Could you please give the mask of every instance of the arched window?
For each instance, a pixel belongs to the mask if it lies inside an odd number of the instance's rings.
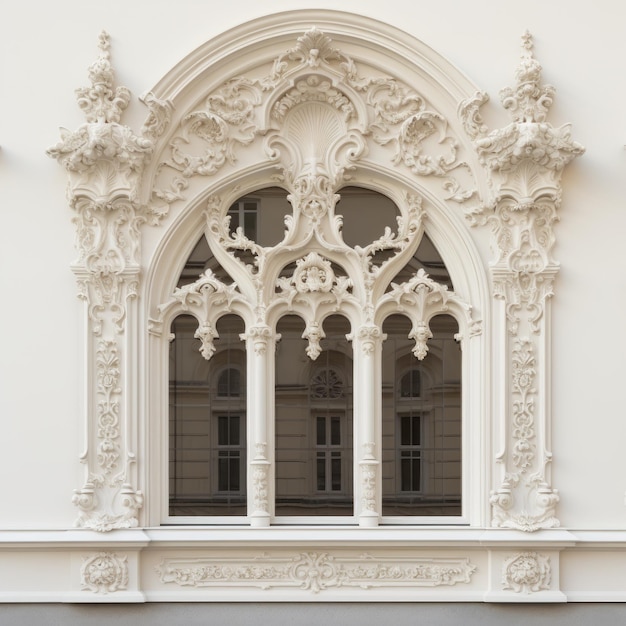
[[[290,206],[280,188],[267,188],[233,202],[227,210],[221,207],[184,266],[173,298],[196,315],[177,317],[172,325],[170,440],[170,521],[198,520],[219,522],[222,517],[258,517],[277,524],[302,523],[321,517],[328,523],[351,523],[364,514],[364,507],[379,508],[381,523],[460,518],[462,514],[461,425],[461,356],[456,318],[442,314],[450,305],[452,281],[432,241],[412,226],[410,207],[400,208],[383,195],[353,186],[342,193],[336,209],[346,233],[330,231],[315,246],[288,247],[283,241],[270,245],[271,234]],[[254,232],[233,229],[233,215],[240,221],[253,207],[259,243],[249,238]],[[380,475],[378,502],[366,498],[369,466]],[[259,327],[258,289],[263,289],[268,323]],[[403,254],[398,238],[419,240],[412,255]],[[357,291],[368,294],[369,302],[357,300]],[[255,488],[250,494],[245,486],[252,480]],[[283,260],[272,267],[272,254]]]

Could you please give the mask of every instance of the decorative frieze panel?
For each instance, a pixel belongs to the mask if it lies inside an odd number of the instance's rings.
[[[258,557],[221,557],[181,559],[164,559],[157,569],[162,583],[168,583],[199,588],[214,587],[254,587],[267,590],[280,589],[301,589],[316,594],[330,589],[345,588],[366,589],[388,587],[435,587],[469,583],[476,568],[467,558],[436,558],[402,557],[382,558],[364,554],[360,556],[333,556],[327,553],[303,552],[294,555],[278,556],[263,555]]]
[[[478,109],[487,101],[485,94],[477,94],[462,105],[461,115],[466,131],[473,140],[481,162],[487,170],[492,194],[491,202],[467,215],[473,225],[488,224],[492,231],[492,290],[496,315],[504,318],[503,328],[506,335],[493,339],[505,346],[504,361],[495,371],[504,375],[494,386],[506,396],[495,406],[506,406],[506,415],[500,417],[502,452],[495,458],[500,468],[500,484],[492,491],[493,525],[529,531],[559,526],[556,511],[559,495],[550,485],[550,381],[548,300],[552,295],[559,264],[552,257],[555,235],[553,229],[561,199],[560,177],[564,166],[585,150],[571,139],[568,125],[556,128],[546,121],[555,91],[553,87],[541,85],[541,67],[532,54],[532,37],[527,33],[523,37],[522,60],[516,74],[516,86],[501,91],[502,105],[511,112],[512,122],[502,129],[489,132],[482,122]]]

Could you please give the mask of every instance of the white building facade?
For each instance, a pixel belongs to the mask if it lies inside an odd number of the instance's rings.
[[[597,26],[565,22],[555,7],[532,3],[503,16],[495,3],[479,14],[461,3],[407,12],[401,6],[346,2],[341,11],[282,2],[221,8],[219,16],[195,3],[110,9],[103,16],[68,0],[48,11],[50,20],[64,18],[54,33],[31,22],[26,6],[3,36],[6,104],[0,139],[4,217],[2,266],[8,349],[3,350],[4,505],[0,518],[0,594],[5,602],[143,603],[148,602],[401,602],[570,603],[626,601],[626,523],[621,392],[624,340],[619,332],[605,341],[598,330],[618,327],[626,302],[621,235],[626,232],[621,67],[623,42],[605,11]]]

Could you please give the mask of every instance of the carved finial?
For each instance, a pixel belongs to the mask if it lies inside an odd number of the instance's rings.
[[[533,39],[530,32],[526,31],[522,37],[522,48],[521,61],[516,73],[517,85],[513,88],[505,88],[500,93],[501,100],[505,108],[510,110],[514,121],[522,123],[527,122],[543,122],[551,105],[555,90],[553,86],[549,85],[541,86],[541,66],[533,56]]]
[[[91,87],[81,88],[76,91],[79,106],[85,113],[88,122],[119,123],[123,111],[128,105],[130,98],[130,91],[124,87],[119,87],[114,90],[114,76],[110,61],[110,36],[103,30],[99,37],[98,46],[101,52],[97,60],[89,66],[88,73]]]

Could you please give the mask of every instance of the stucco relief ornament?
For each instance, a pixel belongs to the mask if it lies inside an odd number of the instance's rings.
[[[560,265],[552,256],[555,240],[554,225],[561,199],[561,175],[565,166],[585,150],[571,139],[569,124],[556,128],[546,120],[555,94],[554,87],[541,84],[541,67],[534,57],[532,37],[527,32],[522,39],[522,58],[516,73],[516,84],[500,92],[501,102],[513,120],[502,129],[491,131],[483,124],[479,109],[487,100],[486,94],[477,94],[462,105],[460,113],[466,131],[473,141],[481,163],[488,171],[492,197],[488,203],[466,215],[473,225],[486,224],[491,227],[494,259],[491,264],[493,297],[504,304],[499,310],[504,314],[506,332],[511,336],[505,366],[509,380],[504,448],[497,458],[502,474],[500,486],[491,493],[492,525],[530,531],[559,526],[555,508],[559,498],[557,490],[550,486],[549,465],[552,459],[549,447],[550,434],[549,403],[550,375],[549,356],[543,347],[550,341],[545,335],[549,327],[547,299],[553,296],[553,285]]]
[[[550,589],[551,575],[551,566],[549,557],[534,552],[522,552],[505,560],[502,570],[502,584],[504,590],[510,590],[516,593],[531,593]]]
[[[100,57],[89,67],[89,86],[77,90],[77,101],[87,121],[75,131],[61,130],[61,142],[47,151],[48,155],[58,160],[68,171],[67,197],[74,212],[78,258],[72,267],[77,279],[79,296],[84,302],[90,344],[85,365],[88,375],[86,445],[81,461],[85,463],[87,476],[83,487],[75,492],[73,501],[79,509],[78,525],[100,531],[138,526],[137,514],[144,497],[131,487],[131,468],[135,461],[132,442],[127,438],[125,407],[130,406],[121,373],[126,365],[128,329],[134,320],[129,320],[132,301],[138,297],[140,276],[140,227],[149,217],[149,211],[139,204],[141,174],[153,151],[153,138],[136,134],[120,120],[130,101],[130,92],[126,87],[115,86],[110,57],[110,38],[104,31],[99,38]],[[156,123],[152,137],[160,132]]]
[[[318,160],[326,165],[326,174],[336,190],[344,173],[368,151],[369,145],[388,146],[389,161],[407,168],[415,176],[440,178],[449,200],[463,203],[475,194],[473,175],[461,154],[458,141],[450,131],[447,120],[411,87],[391,76],[368,76],[351,57],[337,47],[329,36],[314,28],[298,37],[293,47],[245,75],[233,75],[220,86],[205,95],[201,106],[182,114],[181,120],[160,160],[159,171],[153,192],[154,213],[165,214],[172,203],[182,200],[196,177],[213,176],[225,167],[235,165],[243,148],[257,150],[262,142],[270,159],[277,162],[292,189],[297,178],[305,174],[303,163]],[[294,144],[288,137],[305,133],[315,136],[315,154],[306,156],[301,163],[293,153]],[[143,132],[146,137],[154,137],[152,130],[161,127],[155,115],[167,120],[169,112],[167,104],[146,100],[146,104],[152,105],[150,121]],[[302,213],[314,220],[326,208],[324,203],[313,200]],[[341,146],[320,146],[327,137],[346,139]],[[334,166],[329,167],[328,150],[338,148]],[[332,127],[340,129],[339,134],[326,132]]]
[[[466,558],[425,558],[406,556],[382,558],[366,554],[355,556],[332,555],[328,553],[303,552],[293,555],[274,556],[265,554],[258,557],[231,557],[172,559],[164,559],[156,569],[162,583],[174,583],[180,586],[190,586],[198,588],[219,587],[257,587],[265,590],[280,589],[297,589],[317,594],[330,589],[353,588],[364,590],[372,588],[407,588],[449,586],[469,583],[476,567]]]
[[[112,593],[121,590],[126,590],[128,583],[128,561],[127,556],[123,556],[110,552],[101,552],[84,559],[80,572],[81,578],[81,586],[83,590],[95,593],[102,594]]]

